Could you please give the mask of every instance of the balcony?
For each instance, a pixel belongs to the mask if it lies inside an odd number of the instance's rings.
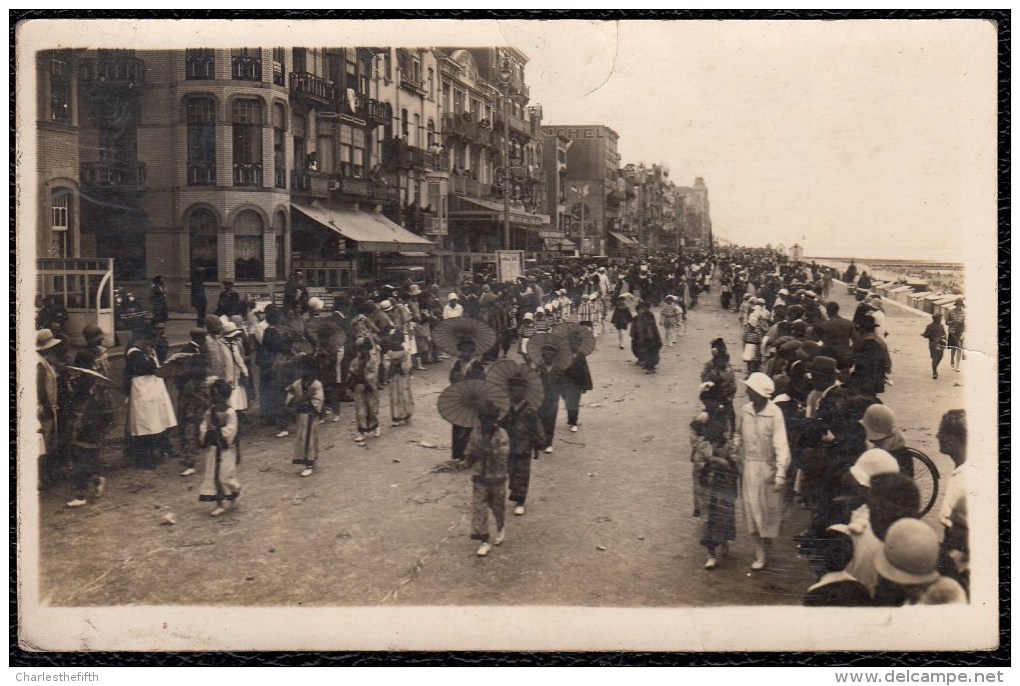
[[[81,60],[81,80],[86,86],[95,87],[102,86],[140,91],[145,83],[145,65],[144,60],[132,57],[106,57]]]
[[[427,93],[424,80],[420,78],[414,78],[413,74],[407,74],[401,69],[400,85],[401,87],[423,97]]]
[[[442,156],[408,144],[400,139],[389,139],[382,141],[382,164],[385,169],[408,169],[414,167],[419,167],[435,169],[446,169],[440,166]]]
[[[81,163],[80,170],[81,185],[85,188],[96,189],[112,189],[131,190],[144,185],[146,178],[146,170],[145,163],[139,162],[105,161]]]
[[[311,106],[323,106],[336,107],[336,88],[335,83],[309,73],[290,73],[290,94],[295,100]]]
[[[342,169],[342,174],[331,177],[330,182],[331,191],[335,194],[346,196],[345,200],[354,201],[370,201],[374,203],[385,204],[396,202],[399,189],[389,187],[374,179],[353,175],[350,171]]]
[[[490,126],[484,126],[477,122],[469,115],[454,113],[443,113],[442,125],[444,135],[457,135],[470,142],[492,147],[493,143],[493,132]]]
[[[330,193],[330,179],[326,174],[310,170],[298,170],[296,169],[291,171],[291,189],[294,194],[308,196],[314,198],[328,198]]]
[[[389,122],[390,118],[390,113],[389,106],[384,102],[369,98],[360,98],[358,103],[357,114],[359,117],[378,124],[385,124]]]
[[[482,198],[491,195],[491,191],[492,187],[488,184],[483,184],[475,180],[465,176],[451,175],[449,188],[451,193],[458,195],[469,197]]]
[[[510,131],[526,138],[533,138],[533,132],[530,121],[524,119],[511,114],[507,118]],[[497,113],[494,118],[493,130],[498,134],[502,134],[504,130],[504,115],[501,113]]]

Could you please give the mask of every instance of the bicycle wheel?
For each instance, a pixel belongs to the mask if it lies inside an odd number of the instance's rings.
[[[934,506],[939,494],[939,482],[940,478],[938,469],[931,459],[924,453],[914,448],[905,448],[903,452],[904,456],[910,456],[910,471],[904,470],[908,475],[912,477],[918,489],[920,508],[918,518],[923,518]]]

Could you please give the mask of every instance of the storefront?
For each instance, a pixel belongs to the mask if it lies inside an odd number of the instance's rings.
[[[608,235],[610,239],[608,253],[610,257],[626,257],[635,256],[639,254],[642,248],[641,244],[636,240],[621,233],[610,231]]]
[[[377,212],[330,205],[315,202],[311,205],[292,203],[292,227],[291,232],[292,270],[303,270],[308,287],[320,287],[332,290],[346,289],[374,283],[381,266],[386,265],[393,254],[413,253],[415,261],[435,249],[432,242],[405,229]]]

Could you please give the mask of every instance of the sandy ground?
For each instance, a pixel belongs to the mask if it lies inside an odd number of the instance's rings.
[[[256,428],[247,438],[240,472],[244,495],[237,509],[218,519],[196,498],[200,475],[181,479],[177,463],[164,464],[155,472],[139,472],[120,464],[119,454],[110,451],[107,495],[81,509],[65,509],[69,489],[61,485],[40,493],[42,602],[57,606],[182,604],[315,606],[332,605],[555,605],[637,607],[797,604],[813,577],[807,562],[797,557],[791,537],[807,524],[806,510],[788,510],[774,559],[767,569],[750,575],[751,549],[738,504],[738,539],[715,571],[703,570],[704,551],[698,544],[701,520],[693,518],[687,424],[698,408],[697,387],[711,338],[724,335],[732,351],[740,348],[737,315],[719,310],[716,290],[690,316],[688,332],[673,349],[664,349],[658,375],[644,375],[628,351],[618,349],[614,331],[606,331],[590,361],[596,390],[583,395],[580,433],[568,433],[562,407],[553,453],[534,462],[527,515],[515,518],[508,506],[507,541],[484,558],[477,557],[470,535],[470,476],[431,470],[447,460],[450,430],[435,410],[436,399],[446,384],[449,362],[415,374],[416,415],[410,427],[389,428],[387,395],[381,396],[383,435],[361,448],[354,443],[353,406],[345,403],[341,422],[321,425],[321,458],[315,476],[301,479],[291,461],[292,439],[278,439],[266,428]],[[936,458],[945,474],[949,462],[937,453],[934,436],[942,411],[962,404],[963,373],[952,372],[946,359],[940,381],[930,379],[926,341],[919,336],[928,318],[888,306],[895,383],[884,398],[897,412],[911,444]],[[843,292],[834,293],[849,317],[855,304]],[[176,525],[159,524],[166,513],[174,513]]]

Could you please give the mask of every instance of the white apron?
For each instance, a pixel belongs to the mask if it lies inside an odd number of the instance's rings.
[[[154,375],[132,377],[129,408],[128,427],[131,436],[142,436],[159,434],[170,428],[175,427],[177,423],[171,400],[164,380]]]

